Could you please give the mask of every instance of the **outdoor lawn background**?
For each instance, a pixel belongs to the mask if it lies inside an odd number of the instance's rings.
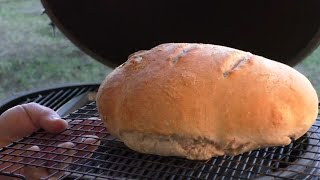
[[[82,52],[76,47],[57,30],[54,38],[52,29],[49,25],[50,21],[46,15],[41,15],[43,9],[40,0],[0,0],[0,104],[4,100],[27,91],[53,87],[73,83],[100,83],[111,70],[111,69],[96,61]],[[320,48],[319,48],[301,63],[295,67],[299,71],[308,77],[315,87],[320,93],[320,81],[319,77],[320,65]]]

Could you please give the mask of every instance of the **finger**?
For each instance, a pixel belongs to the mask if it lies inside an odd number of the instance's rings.
[[[74,154],[78,157],[91,157],[93,152],[96,151],[96,150],[100,144],[100,141],[97,136],[93,135],[84,135],[81,140],[81,141],[76,147],[78,150],[76,154]]]
[[[23,162],[26,164],[31,164],[26,166],[25,166],[21,169],[20,173],[26,177],[28,179],[40,179],[48,176],[49,174],[46,168],[42,167],[38,167],[36,166],[40,166],[45,162],[42,160],[34,160],[37,158],[43,156],[43,154],[39,153],[40,149],[38,146],[33,146],[29,148],[25,155],[28,156],[32,157],[30,158],[24,158]]]
[[[56,161],[60,161],[64,163],[51,162],[47,162],[51,165],[48,165],[49,167],[48,171],[50,175],[50,178],[48,179],[58,179],[62,177],[65,173],[65,169],[66,171],[70,166],[73,159],[72,157],[73,157],[76,151],[72,149],[75,147],[75,144],[74,144],[70,142],[64,142],[66,143],[59,144],[57,149],[54,152],[62,155],[59,155],[54,158]],[[50,167],[52,167],[55,169],[50,169]]]
[[[36,129],[33,124],[29,120],[29,118],[26,113],[21,106],[16,106],[12,108],[11,108],[3,113],[0,117],[0,146],[3,147],[16,140],[22,137],[30,134],[35,131],[36,131]]]
[[[22,105],[22,106],[27,114],[29,115],[30,119],[34,125],[38,128],[42,128],[47,131],[53,133],[57,133],[61,132],[66,129],[68,125],[66,121],[60,118],[60,117],[56,112],[49,108],[38,104],[36,103],[29,103]]]
[[[93,151],[91,152],[95,151],[100,144],[100,141],[97,136],[93,135],[84,135],[82,139],[83,143],[89,145],[84,148],[85,149],[89,151]]]
[[[0,159],[1,157],[0,164],[0,170],[1,172],[14,173],[20,170],[24,165],[22,164],[21,163],[23,159],[22,156],[23,156],[27,153],[23,150],[20,150],[26,147],[27,148],[29,147],[19,144],[16,145],[12,146],[12,149],[7,149],[2,152],[1,151]]]
[[[22,169],[22,174],[26,176],[28,180],[29,179],[35,179],[46,178],[52,180],[58,179],[62,177],[64,175],[65,171],[68,167],[72,161],[72,155],[76,152],[73,150],[69,150],[75,146],[73,143],[69,142],[65,142],[65,143],[60,144],[59,143],[58,148],[48,150],[48,149],[45,150],[41,153],[33,154],[32,157],[36,156],[41,158],[43,160],[39,160],[31,162],[32,158],[27,158],[25,159],[25,163],[30,163],[31,165],[32,166],[27,166]],[[39,151],[41,150],[38,146],[34,146],[28,150]],[[41,166],[39,167],[36,166]]]

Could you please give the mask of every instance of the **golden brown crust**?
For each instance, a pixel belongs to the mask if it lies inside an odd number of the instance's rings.
[[[318,98],[316,92],[307,78],[289,66],[246,52],[226,47],[206,44],[169,43],[160,45],[148,51],[140,51],[130,56],[127,62],[116,69],[110,74],[106,78],[99,89],[97,96],[97,104],[102,120],[106,123],[107,127],[112,134],[120,138],[120,132],[132,132],[165,136],[178,135],[182,137],[204,138],[222,147],[234,147],[230,150],[236,154],[243,151],[237,150],[238,146],[245,146],[249,143],[253,144],[245,151],[261,147],[290,144],[291,139],[297,139],[307,131],[315,121],[318,111]],[[227,152],[227,148],[221,150]]]

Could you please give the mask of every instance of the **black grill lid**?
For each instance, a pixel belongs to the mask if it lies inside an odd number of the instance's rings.
[[[67,37],[82,50],[104,64],[115,67],[127,60],[128,55],[138,50],[148,49],[161,43],[170,42],[195,42],[217,44],[236,48],[252,52],[287,64],[292,66],[299,62],[319,44],[320,34],[320,0],[312,0],[305,1],[297,0],[269,0],[257,1],[253,0],[245,1],[188,1],[166,0],[157,1],[141,0],[132,1],[128,0],[97,0],[93,1],[81,0],[74,1],[70,0],[41,0],[50,18]]]

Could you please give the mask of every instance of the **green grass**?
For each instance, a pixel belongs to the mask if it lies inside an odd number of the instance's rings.
[[[296,66],[295,69],[296,69],[306,76],[311,82],[314,86],[318,93],[318,97],[320,94],[319,95],[320,91],[320,47],[319,47],[309,55],[306,59]]]
[[[101,64],[85,54],[72,44],[64,35],[57,31],[56,37],[53,36],[51,27],[48,25],[50,21],[46,15],[41,15],[43,9],[40,0],[0,0],[0,100],[8,98],[19,93],[36,89],[54,87],[65,84],[76,83],[98,83],[112,70]],[[308,77],[315,87],[320,93],[320,47],[304,61],[295,67],[298,70]]]
[[[35,89],[54,87],[60,85],[74,83],[99,83],[111,69],[94,60],[81,51],[76,47],[58,31],[54,38],[52,29],[49,25],[50,19],[45,15],[41,15],[43,9],[39,0],[0,0],[0,100],[5,99],[23,92]]]

